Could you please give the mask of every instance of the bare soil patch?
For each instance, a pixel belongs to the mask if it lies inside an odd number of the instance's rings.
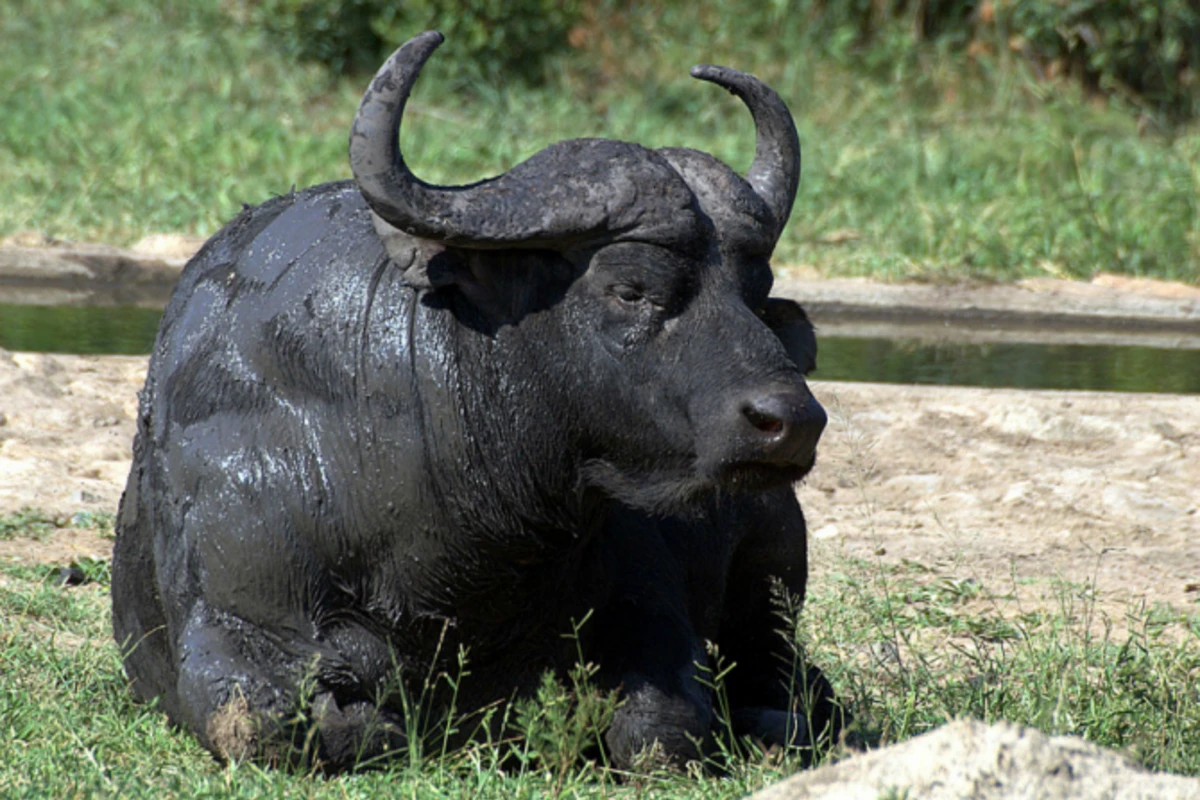
[[[841,553],[898,565],[909,559],[942,574],[975,578],[990,592],[1010,592],[1034,602],[1052,599],[1061,580],[1088,586],[1117,616],[1131,600],[1166,604],[1181,609],[1198,609],[1200,571],[1200,397],[1012,390],[818,382],[813,387],[831,415],[816,470],[799,490],[810,523],[816,583]],[[28,507],[68,518],[79,511],[115,512],[130,465],[137,402],[147,358],[0,353],[0,515]],[[0,559],[61,564],[82,556],[107,557],[111,539],[67,526],[41,538],[0,542]]]
[[[1200,398],[1186,396],[838,383],[813,384],[831,416],[815,472],[799,491],[809,520],[818,582],[822,566],[841,553],[888,563],[915,562],[938,573],[975,578],[989,591],[1039,603],[1059,597],[1064,581],[1081,586],[1118,618],[1131,601],[1195,609],[1200,573]]]

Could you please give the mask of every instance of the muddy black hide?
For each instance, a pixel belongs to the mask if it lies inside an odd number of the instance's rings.
[[[797,662],[773,612],[772,583],[802,599],[807,574],[805,524],[792,487],[812,466],[825,415],[804,382],[816,352],[811,326],[796,303],[772,298],[769,256],[790,211],[799,176],[799,147],[791,117],[776,94],[749,75],[719,67],[697,67],[692,74],[738,94],[756,118],[757,155],[744,179],[708,154],[596,139],[557,143],[497,178],[464,187],[432,187],[411,175],[398,148],[398,129],[411,86],[442,37],[430,32],[408,42],[380,69],[355,119],[349,151],[354,180],[317,186],[245,209],[189,262],[162,320],[140,405],[132,469],[120,507],[113,568],[114,629],[133,688],[221,758],[309,759],[336,770],[404,747],[414,725],[403,714],[431,672],[457,672],[456,657],[466,651],[469,671],[456,696],[457,709],[470,710],[531,693],[545,670],[566,673],[581,657],[598,665],[597,681],[623,698],[604,742],[613,763],[627,767],[649,745],[674,764],[703,756],[717,728],[706,674],[714,642],[733,670],[725,681],[735,730],[770,743],[807,744],[829,717],[828,692],[818,674]],[[815,686],[816,709],[797,705]]]

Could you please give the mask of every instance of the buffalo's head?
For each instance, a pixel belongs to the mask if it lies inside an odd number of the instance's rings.
[[[773,279],[768,261],[791,210],[800,175],[800,147],[792,117],[778,94],[750,75],[718,66],[698,66],[691,75],[727,88],[749,106],[758,131],[755,159],[744,179],[709,154],[681,148],[652,150],[630,143],[599,139],[572,140],[553,144],[503,175],[467,186],[443,187],[426,184],[411,174],[399,150],[398,133],[407,98],[423,64],[443,39],[430,31],[407,42],[380,69],[362,101],[351,133],[350,158],[357,184],[379,220],[377,229],[421,242],[423,257],[411,259],[408,280],[428,290],[453,292],[498,326],[539,317],[539,335],[555,337],[556,345],[542,352],[545,379],[571,387],[557,396],[569,413],[571,444],[584,455],[584,477],[631,504],[665,507],[712,489],[758,490],[800,479],[811,467],[826,418],[802,377],[814,366],[816,347],[810,324],[797,304],[769,297]]]

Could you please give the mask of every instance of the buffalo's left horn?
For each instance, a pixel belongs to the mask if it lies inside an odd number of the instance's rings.
[[[362,100],[352,125],[349,150],[351,167],[360,190],[372,208],[385,220],[410,233],[440,239],[441,231],[435,220],[444,218],[446,202],[434,202],[431,196],[445,191],[420,181],[408,168],[399,149],[399,127],[410,92],[425,62],[445,38],[440,32],[428,31],[410,40],[397,50],[378,71]]]
[[[711,65],[697,65],[690,70],[692,77],[719,85],[740,98],[752,114],[756,128],[756,153],[746,179],[757,194],[767,203],[775,218],[775,237],[779,236],[788,220],[798,187],[801,169],[801,149],[793,118],[786,105],[776,92],[753,76],[731,68]]]
[[[350,164],[360,190],[374,212],[392,226],[416,236],[456,246],[482,248],[543,245],[579,241],[621,223],[610,218],[609,208],[622,205],[610,199],[612,189],[605,177],[619,172],[619,165],[594,156],[583,166],[565,150],[552,153],[560,162],[539,168],[527,162],[514,171],[469,185],[444,187],[428,184],[415,177],[405,163],[399,147],[399,129],[408,97],[424,63],[443,41],[443,35],[431,30],[415,37],[398,49],[377,72],[359,107],[350,135]],[[572,169],[578,185],[565,180],[547,181],[544,176],[566,175]]]

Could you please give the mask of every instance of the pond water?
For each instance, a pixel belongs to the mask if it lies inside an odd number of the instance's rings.
[[[812,375],[815,379],[1045,389],[1075,389],[1131,392],[1200,393],[1200,350],[1107,345],[1035,344],[1020,342],[964,343],[902,339],[829,337],[819,339],[818,370]]]
[[[899,337],[820,336],[817,379],[1052,389],[1072,389],[1200,394],[1200,349],[1180,349],[1125,345],[1035,344],[1024,342],[954,342],[952,330],[936,341]],[[151,350],[161,310],[139,307],[103,306],[64,307],[0,304],[0,349],[89,354],[146,354]]]

